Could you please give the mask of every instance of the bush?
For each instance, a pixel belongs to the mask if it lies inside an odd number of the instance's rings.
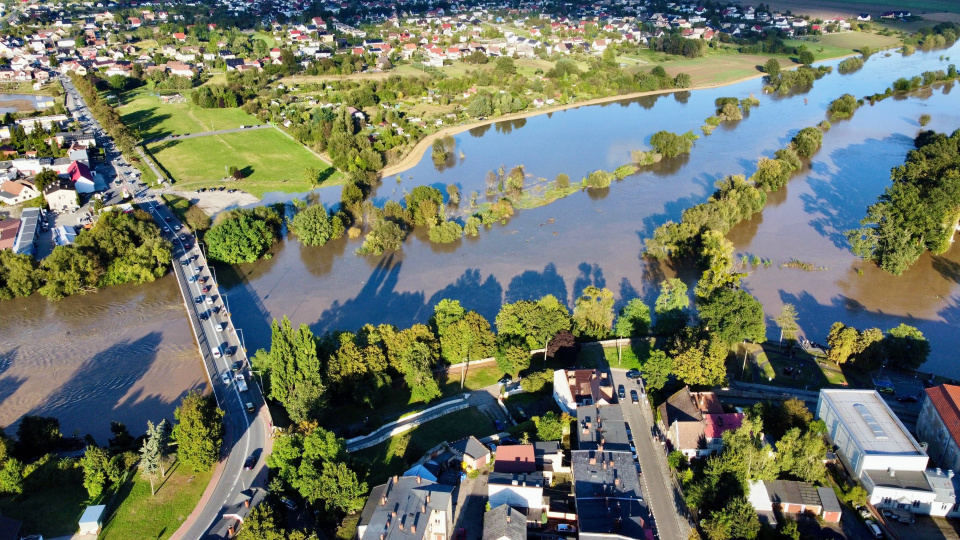
[[[843,119],[844,118],[851,118],[859,106],[856,98],[850,94],[843,94],[842,96],[831,102],[828,108],[828,113],[831,117]]]
[[[552,372],[548,371],[541,371],[527,374],[521,381],[521,387],[525,392],[534,393],[543,390],[548,384],[552,384]]]
[[[792,145],[798,156],[809,158],[819,149],[822,143],[823,136],[823,132],[816,128],[812,127],[802,128],[792,140]]]
[[[848,74],[856,72],[864,66],[864,57],[852,57],[842,60],[838,66],[838,72],[841,74]]]
[[[363,254],[382,255],[385,251],[392,250],[397,250],[401,248],[405,237],[405,232],[398,224],[393,221],[386,219],[380,219],[373,227],[367,235],[362,245],[357,251],[358,254]]]
[[[300,211],[289,221],[290,231],[297,236],[301,243],[310,246],[323,246],[328,240],[341,238],[346,231],[341,216],[329,216],[325,208],[320,204],[314,204]]]
[[[609,187],[614,177],[614,174],[601,170],[597,170],[590,173],[585,180],[586,185],[591,188],[600,189]]]
[[[243,211],[227,217],[212,227],[205,237],[208,245],[208,253],[211,259],[231,264],[250,263],[260,259],[277,240],[275,232],[265,219],[260,219],[251,212]]]
[[[919,123],[921,127],[926,127],[924,126],[928,125],[931,120],[931,115],[927,114],[922,114],[919,119]]]
[[[464,229],[457,222],[451,221],[444,221],[430,229],[428,235],[431,242],[438,243],[451,243],[460,239],[463,235]]]
[[[673,133],[665,131],[659,131],[652,136],[650,143],[656,152],[668,158],[676,157],[690,152],[694,141],[699,137],[689,131],[683,135],[677,135]]]

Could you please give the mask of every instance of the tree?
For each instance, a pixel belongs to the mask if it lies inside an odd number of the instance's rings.
[[[683,310],[688,308],[690,304],[688,293],[688,289],[685,283],[678,278],[670,278],[660,283],[660,293],[655,304],[655,313],[660,314],[675,310]]]
[[[199,391],[191,391],[183,399],[174,414],[177,422],[173,429],[173,436],[178,446],[177,457],[184,465],[196,472],[208,470],[218,461],[223,434],[222,419],[225,413],[218,408],[212,398],[203,396]]]
[[[683,135],[679,135],[665,131],[660,131],[651,136],[650,144],[656,152],[667,158],[671,158],[689,153],[697,136],[689,132]]]
[[[59,420],[52,417],[48,417],[28,415],[23,417],[17,430],[17,451],[20,457],[28,460],[54,451],[62,439]]]
[[[537,430],[537,436],[542,441],[558,441],[562,439],[564,425],[569,424],[571,418],[565,413],[559,415],[552,411],[550,411],[541,416],[534,416],[533,420]]]
[[[27,254],[16,254],[10,249],[0,250],[0,300],[7,300],[17,297],[25,297],[35,292],[40,285],[40,277],[35,259]]]
[[[576,301],[572,319],[574,334],[580,336],[587,336],[600,339],[609,334],[613,321],[613,307],[614,301],[612,292],[605,288],[601,289],[591,285],[585,288],[582,294]]]
[[[775,58],[770,58],[764,65],[763,71],[769,75],[772,78],[779,76],[781,69],[779,61]]]
[[[152,422],[148,421],[147,435],[140,450],[140,460],[139,465],[140,475],[144,478],[148,479],[150,483],[152,496],[155,496],[155,481],[163,477],[161,469],[161,454],[160,450],[159,439],[154,436],[154,426]]]
[[[930,347],[929,343],[922,333],[916,328],[902,323],[898,326],[889,330],[883,341],[883,350],[889,362],[902,369],[909,370],[914,370],[926,362],[930,352]]]
[[[370,231],[367,235],[362,245],[357,251],[358,254],[382,255],[386,251],[393,251],[401,249],[406,234],[401,226],[395,222],[389,219],[378,219]]]
[[[0,493],[15,494],[19,494],[23,493],[25,468],[22,462],[15,458],[10,458],[5,461],[0,469]]]
[[[521,386],[524,391],[530,393],[535,393],[541,391],[546,385],[551,384],[553,375],[552,372],[546,371],[541,371],[527,374],[521,381]]]
[[[50,169],[44,168],[34,178],[34,182],[38,191],[43,192],[46,187],[58,181],[58,176],[56,172]]]
[[[728,349],[721,339],[715,334],[702,332],[694,328],[688,328],[677,338],[671,353],[673,359],[674,369],[673,373],[684,382],[691,385],[712,385],[721,383],[726,376],[725,365]]]
[[[569,311],[554,295],[547,295],[536,301],[521,300],[513,303],[508,303],[503,305],[495,320],[499,335],[513,335],[525,340],[528,350],[547,346],[547,342],[562,331],[571,329],[571,321]]]
[[[649,332],[651,324],[651,319],[649,307],[640,299],[632,299],[622,308],[614,326],[614,334],[619,338],[625,338],[645,335]],[[620,362],[622,353],[622,346],[618,340],[618,363]]]
[[[307,325],[302,325],[295,330],[285,315],[279,324],[275,319],[271,325],[272,334],[270,351],[259,351],[253,358],[254,366],[269,373],[269,396],[284,405],[294,422],[299,422],[315,416],[325,406],[325,388],[321,375],[321,364],[314,335]]]
[[[703,527],[710,540],[744,539],[751,540],[756,539],[762,527],[759,521],[756,511],[748,500],[742,496],[730,500],[723,509],[712,512]]]
[[[506,334],[499,334],[496,339],[497,349],[495,354],[497,365],[503,372],[514,376],[523,370],[529,368],[531,361],[531,355],[524,341],[517,336]]]
[[[441,391],[431,369],[432,361],[432,352],[427,344],[419,342],[414,342],[407,348],[402,357],[405,381],[411,392],[411,402],[420,402],[427,403],[441,396]]]
[[[855,328],[847,326],[839,322],[835,322],[832,326],[828,334],[827,343],[829,347],[828,354],[828,359],[834,363],[841,364],[847,361],[856,350],[857,343],[859,335]]]
[[[448,358],[451,362],[460,361],[466,363],[461,370],[461,389],[464,385],[466,373],[470,360],[489,357],[494,348],[495,337],[491,331],[489,322],[475,311],[468,311],[463,318],[451,324],[441,338],[441,348],[445,351],[449,351],[452,356]]]
[[[788,303],[783,306],[781,313],[774,319],[781,331],[780,338],[781,344],[784,337],[791,341],[796,339],[796,333],[799,328],[797,321],[798,314],[795,307]]]
[[[330,216],[321,204],[314,204],[300,211],[290,220],[290,231],[297,236],[301,243],[310,246],[321,246],[330,240],[342,237],[345,231],[344,224],[340,216]]]
[[[355,472],[347,467],[343,462],[332,463],[328,461],[324,463],[321,476],[321,496],[328,511],[335,509],[345,513],[353,513],[363,508],[366,499],[367,489],[367,482],[360,482]]]
[[[759,301],[747,292],[743,290],[734,290],[724,287],[715,290],[707,299],[701,301],[700,310],[700,316],[708,328],[712,330],[724,341],[729,344],[747,340],[759,343],[765,341],[766,331],[763,308]]]
[[[821,147],[823,136],[823,132],[819,129],[815,127],[809,127],[801,129],[792,140],[792,145],[797,154],[801,157],[810,158]]]
[[[776,443],[777,455],[781,470],[804,481],[819,484],[826,483],[826,469],[822,458],[828,450],[821,433],[816,430],[809,430],[804,433],[800,428],[792,428]]]
[[[809,50],[804,48],[799,51],[798,59],[801,64],[808,65],[812,64],[815,60],[814,54]]]
[[[208,254],[211,259],[231,264],[250,263],[260,259],[277,240],[274,231],[265,221],[247,213],[244,213],[218,221],[204,236],[208,246]]]
[[[94,446],[88,446],[81,460],[84,476],[83,484],[92,500],[97,498],[111,481],[119,476],[116,464],[111,461],[109,453],[104,449]]]
[[[253,507],[243,521],[243,526],[236,536],[237,540],[287,540],[287,536],[286,531],[279,526],[275,520],[273,508],[268,503],[264,502],[254,507]]]
[[[673,371],[673,360],[667,356],[665,352],[658,349],[651,351],[649,358],[642,364],[641,369],[647,389],[654,391],[659,390],[664,387],[667,382],[670,375]]]

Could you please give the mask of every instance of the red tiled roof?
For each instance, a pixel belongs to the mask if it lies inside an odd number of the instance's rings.
[[[526,445],[498,446],[496,456],[494,467],[494,472],[511,473],[517,473],[532,472],[536,471],[536,466],[534,452],[534,445]]]
[[[725,413],[723,414],[709,414],[705,415],[704,435],[709,439],[720,438],[724,432],[737,429],[741,427],[744,416],[742,413]]]
[[[16,236],[19,230],[20,224],[20,219],[7,219],[5,220],[0,220],[0,249],[11,249],[14,247]]]
[[[944,384],[925,390],[928,396],[951,435],[955,443],[960,444],[960,386],[948,385]]]

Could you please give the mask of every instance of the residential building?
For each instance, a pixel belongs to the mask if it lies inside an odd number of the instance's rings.
[[[73,161],[66,172],[77,193],[93,193],[95,190],[95,184],[93,175],[87,165],[79,161]]]
[[[456,455],[462,459],[463,465],[467,470],[477,470],[483,468],[489,463],[490,457],[489,449],[472,436],[448,444],[449,449]]]
[[[554,473],[570,473],[570,467],[563,464],[563,454],[558,441],[545,441],[533,443],[536,469],[542,472],[547,483],[552,484]]]
[[[689,459],[701,458],[719,452],[722,447],[722,434],[727,431],[737,429],[742,425],[743,413],[725,413],[719,400],[713,392],[691,392],[687,386],[669,397],[659,408],[660,418],[660,427],[672,448],[681,452]]]
[[[373,488],[360,516],[357,528],[357,540],[450,540],[453,526],[452,496],[453,486],[440,484],[416,477],[393,477],[385,484]]]
[[[934,464],[941,468],[955,471],[960,470],[960,386],[943,384],[926,390],[916,429],[918,439],[922,442],[927,444],[927,451]]]
[[[538,521],[544,509],[543,496],[543,476],[540,472],[524,473],[505,473],[491,472],[488,478],[488,501],[492,509],[502,505],[508,505],[518,508],[524,509],[531,520]]]
[[[501,505],[486,512],[484,515],[482,540],[526,540],[527,536],[527,519],[526,515],[508,505]]]
[[[69,180],[59,179],[53,182],[44,189],[44,196],[48,206],[51,210],[59,212],[73,212],[79,209],[79,201],[77,193],[72,184]]]
[[[38,236],[38,230],[40,227],[41,211],[37,208],[26,208],[21,212],[20,221],[20,226],[13,249],[15,253],[32,255],[35,253]]]
[[[494,464],[494,471],[500,473],[531,473],[537,471],[537,464],[535,458],[535,454],[534,445],[529,444],[525,445],[502,445],[497,448]]]
[[[33,199],[41,195],[30,180],[10,180],[0,184],[0,202],[9,205],[19,204]]]
[[[8,219],[0,220],[0,250],[8,249],[13,250],[14,249],[21,222],[16,218],[12,218]]]
[[[817,418],[825,422],[829,439],[837,449],[837,456],[853,477],[861,481],[869,496],[868,501],[875,506],[897,510],[908,510],[914,513],[951,517],[960,515],[956,494],[960,489],[960,480],[950,471],[927,468],[930,457],[875,390],[826,390],[821,390],[817,410]]]
[[[776,524],[775,514],[793,515],[810,514],[821,517],[826,521],[835,523],[840,521],[841,508],[832,488],[818,488],[809,483],[785,480],[776,480],[772,481],[755,481],[750,484],[748,500],[756,510],[762,522],[772,525]]]
[[[603,404],[613,403],[613,389],[606,373],[601,374],[598,370],[584,369],[577,370],[557,370],[554,374],[554,384],[553,397],[563,411],[573,416],[577,416],[577,408],[584,405]]]

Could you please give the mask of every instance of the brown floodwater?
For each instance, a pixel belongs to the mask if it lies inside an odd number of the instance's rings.
[[[959,45],[948,51],[872,57],[857,74],[830,74],[808,91],[785,97],[763,95],[759,79],[724,88],[665,95],[580,108],[472,130],[457,136],[457,160],[435,168],[429,155],[400,178],[386,178],[373,195],[377,203],[400,198],[416,185],[458,185],[466,201],[473,190],[484,198],[487,171],[522,164],[533,177],[552,178],[561,171],[577,179],[598,168],[610,170],[623,163],[658,130],[697,132],[718,97],[756,95],[762,103],[741,120],[697,141],[690,156],[658,164],[601,191],[585,191],[540,208],[521,211],[507,223],[445,247],[430,244],[421,230],[409,236],[402,251],[372,258],[353,254],[361,240],[341,240],[320,248],[303,247],[293,238],[279,243],[272,259],[235,269],[228,279],[234,316],[244,328],[250,350],[269,345],[269,321],[287,314],[294,323],[306,323],[318,332],[386,322],[403,326],[426,321],[440,298],[455,298],[493,320],[502,302],[553,294],[571,304],[586,284],[611,288],[621,302],[637,296],[653,302],[658,281],[677,274],[694,284],[697,271],[642,258],[643,240],[659,225],[709,197],[715,181],[728,174],[751,174],[759,157],[770,156],[800,129],[823,121],[828,103],[847,91],[859,97],[883,91],[895,78],[948,67],[944,56],[960,52]],[[836,122],[807,168],[771,199],[764,212],[729,233],[739,255],[755,255],[772,261],[771,267],[752,268],[743,285],[762,301],[771,319],[786,301],[797,306],[804,335],[821,342],[833,321],[887,329],[904,322],[917,326],[930,340],[934,350],[925,369],[950,373],[958,340],[960,248],[939,257],[926,256],[903,277],[890,276],[850,255],[842,231],[856,227],[868,207],[889,184],[889,169],[902,162],[920,128],[917,119],[925,112],[934,117],[928,128],[950,132],[960,127],[960,101],[949,85],[905,99],[891,99],[861,108],[852,119]],[[825,269],[811,272],[778,267],[793,257]],[[338,200],[336,190],[318,190],[327,205]]]
[[[179,400],[188,390],[205,385],[205,377],[175,279],[169,275],[155,282],[139,286],[110,287],[94,293],[52,302],[39,296],[3,302],[0,325],[0,425],[9,426],[25,415],[44,415],[59,418],[64,435],[92,434],[100,445],[108,442],[110,421],[124,422],[135,436],[144,432],[147,420],[173,419],[173,411]],[[16,431],[14,426],[7,430],[10,435]]]

